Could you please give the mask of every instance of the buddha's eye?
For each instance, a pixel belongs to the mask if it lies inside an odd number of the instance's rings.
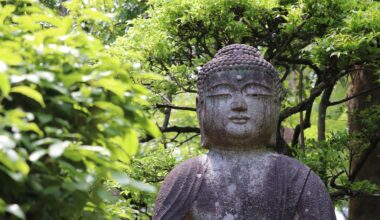
[[[210,94],[206,97],[222,98],[230,98],[233,96],[230,94]]]
[[[231,98],[233,93],[233,89],[229,86],[223,85],[217,85],[219,86],[215,86],[207,90],[207,97],[224,98]]]
[[[270,89],[259,85],[254,84],[250,84],[246,86],[245,86],[243,90],[243,93],[248,96],[253,97],[268,97],[272,96],[273,93],[272,92]]]

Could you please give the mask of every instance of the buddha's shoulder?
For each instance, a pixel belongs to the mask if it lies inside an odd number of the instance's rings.
[[[156,204],[153,219],[181,219],[183,218],[178,216],[184,216],[190,208],[197,195],[202,182],[202,178],[200,178],[204,175],[205,169],[204,163],[206,162],[205,156],[200,156],[192,158],[181,163],[169,172],[161,186],[159,193],[156,200]]]
[[[274,161],[276,162],[277,166],[284,168],[285,168],[288,170],[302,172],[309,172],[310,170],[310,168],[306,165],[300,161],[294,158],[292,158],[288,156],[280,154],[273,154]]]
[[[275,158],[274,162],[276,175],[282,176],[287,179],[291,179],[296,180],[296,179],[302,182],[307,179],[311,171],[311,169],[299,160],[286,156],[287,155],[276,154],[274,158]]]
[[[200,175],[203,175],[206,164],[207,159],[206,155],[199,155],[201,156],[194,157],[182,162],[173,168],[169,173],[165,179],[165,180],[172,179],[176,179],[181,178],[179,179],[185,178],[189,175],[194,175],[199,178]]]

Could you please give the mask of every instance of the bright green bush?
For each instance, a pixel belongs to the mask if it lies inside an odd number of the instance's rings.
[[[110,193],[109,186],[134,184],[136,188],[142,185],[133,181],[123,172],[128,169],[131,157],[138,151],[138,137],[147,135],[156,136],[160,133],[155,125],[146,118],[140,106],[146,105],[145,97],[148,91],[143,87],[133,83],[131,76],[141,74],[128,63],[122,63],[116,58],[108,55],[107,47],[98,39],[78,28],[78,17],[69,15],[63,18],[34,0],[0,1],[0,175],[1,182],[0,193],[0,215],[7,219],[17,217],[23,219],[88,219],[120,217],[128,217],[128,213],[119,213],[110,207],[117,198]]]

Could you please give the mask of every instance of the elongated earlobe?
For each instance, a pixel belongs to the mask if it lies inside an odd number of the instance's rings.
[[[198,120],[200,128],[201,142],[201,146],[205,148],[209,148],[209,141],[204,131],[204,119],[205,107],[203,99],[198,96],[200,95],[197,95],[196,100],[196,108]]]
[[[198,94],[196,97],[196,111],[198,120],[200,127],[202,127],[201,124],[202,117],[201,114],[200,110],[201,108],[200,98]]]

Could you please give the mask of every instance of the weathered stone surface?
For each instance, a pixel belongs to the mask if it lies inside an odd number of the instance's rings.
[[[186,161],[172,170],[165,180],[160,190],[156,203],[153,219],[190,219],[201,220],[222,219],[226,220],[239,219],[266,219],[270,220],[301,219],[319,219],[324,220],[335,219],[333,206],[326,190],[321,180],[308,167],[290,157],[270,152],[269,147],[274,145],[277,124],[282,93],[282,88],[276,72],[272,65],[263,59],[257,49],[244,45],[230,45],[220,50],[214,58],[201,69],[198,82],[198,103],[197,110],[202,136],[202,146],[210,149],[207,154]]]

